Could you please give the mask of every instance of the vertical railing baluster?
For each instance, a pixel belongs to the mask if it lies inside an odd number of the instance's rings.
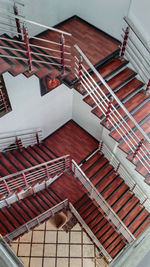
[[[78,74],[78,88],[81,92],[82,90],[82,83],[81,85],[82,77],[82,64],[83,60],[82,56],[80,56],[79,61]]]
[[[25,24],[23,27],[24,41],[26,45],[27,56],[28,60],[29,70],[31,73],[33,71],[32,60],[31,51],[29,41],[28,31],[26,27],[25,28]]]
[[[148,96],[150,93],[150,79],[147,84],[146,90],[145,91]]]
[[[4,183],[8,193],[9,195],[11,192],[7,182],[5,181],[7,180],[3,180]]]
[[[126,47],[129,35],[129,31],[130,29],[128,26],[125,31],[123,42],[121,47],[120,56],[122,59],[124,56]]]
[[[22,34],[21,30],[21,26],[20,21],[17,17],[15,20],[16,20],[16,23],[18,35],[19,38],[22,42],[22,35],[20,34]],[[14,8],[13,6],[14,10],[14,14],[18,16],[19,14],[17,6],[14,4]]]
[[[63,34],[61,34],[60,41],[61,47],[60,45],[61,55],[61,70],[62,76],[65,72],[65,39]]]
[[[24,182],[27,188],[29,186],[25,173],[23,172],[22,174]]]
[[[18,137],[16,137],[16,143],[18,150],[22,151],[21,150],[21,141],[22,140],[18,139]]]
[[[4,108],[7,113],[8,110],[7,101],[6,100],[3,92],[0,88],[0,97]]]
[[[108,122],[110,115],[112,106],[113,98],[114,97],[110,97],[109,102],[107,108],[106,115],[104,120],[104,124],[106,125],[107,128],[109,125],[109,120]]]
[[[38,147],[40,144],[39,136],[37,132],[36,135],[36,139]]]
[[[133,154],[132,161],[135,162],[136,158],[136,157],[138,153],[141,148],[144,141],[144,139],[141,139],[141,140],[138,145],[134,153]]]

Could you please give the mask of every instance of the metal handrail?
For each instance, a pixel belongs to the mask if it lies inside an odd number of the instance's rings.
[[[111,110],[108,121],[109,121],[128,146],[133,153],[134,153],[136,148],[135,145],[138,146],[140,139],[135,133],[126,121],[120,114],[115,106],[111,105]],[[81,63],[83,69],[81,72],[82,74],[81,79],[81,83],[83,87],[89,94],[98,107],[106,117],[106,115],[107,110],[109,101],[109,99],[107,96],[84,67]],[[143,135],[145,140],[147,140],[150,144],[150,140],[149,138],[135,120],[132,116],[127,110],[121,102],[108,85],[102,77],[97,71],[77,45],[75,45],[75,47],[80,54],[96,75],[99,79],[116,101],[123,110],[129,119],[133,122],[136,127]],[[147,160],[149,160],[149,158],[146,152],[149,154],[149,151],[143,143],[142,146],[140,150],[136,156],[138,160],[142,163],[145,169],[149,172],[149,163],[147,167]],[[129,130],[131,131],[130,136],[127,136],[125,132]],[[78,71],[75,67],[75,69],[78,74]],[[141,153],[141,151],[144,155],[144,158]],[[75,76],[78,78],[78,75]],[[92,83],[93,81],[94,85]],[[141,158],[139,156],[140,154]]]
[[[137,37],[141,42],[149,53],[150,53],[150,49],[149,45],[145,40],[142,35],[138,30],[131,20],[127,17],[124,17],[125,22],[126,22],[135,34]]]
[[[110,162],[111,165],[113,166],[117,173],[119,173],[121,177],[125,180],[126,183],[129,187],[132,192],[137,196],[140,201],[140,202],[150,213],[150,198],[142,188],[136,181],[133,176],[131,177],[130,173],[128,171],[123,165],[120,161],[119,159],[111,150],[101,139],[100,141],[99,148],[100,150]]]
[[[88,235],[89,235],[93,242],[99,249],[104,255],[108,261],[109,262],[113,261],[112,260],[111,256],[108,253],[97,238],[96,237],[88,226],[82,218],[78,212],[73,205],[69,202],[69,208],[71,212],[75,217],[79,223],[80,223],[82,227]]]
[[[91,69],[96,75],[102,83],[107,89],[109,92],[113,97],[119,105],[127,115],[131,121],[135,124],[136,128],[140,131],[145,139],[146,140],[150,143],[150,139],[139,125],[133,117],[128,111],[125,107],[121,102],[119,99],[109,86],[103,78],[91,63],[89,60],[78,46],[79,45],[74,45],[75,48],[80,54],[84,59],[88,65],[89,65]]]
[[[129,243],[133,242],[136,238],[134,236],[123,222],[114,211],[108,203],[98,191],[85,174],[73,159],[72,161],[72,170],[75,175],[86,189],[90,195],[90,198],[95,200],[95,201],[98,205],[105,215],[106,219],[110,220],[113,224],[119,233],[121,233],[123,236],[127,241]]]
[[[0,133],[0,151],[3,152],[9,151],[14,149],[18,149],[17,142],[16,144],[16,139],[19,139],[20,141],[20,148],[22,147],[26,147],[32,144],[40,143],[42,140],[42,131],[40,128],[36,128],[34,129],[29,129],[11,132],[6,132]]]
[[[40,223],[44,223],[43,222],[51,217],[52,217],[57,213],[68,207],[68,199],[65,199],[65,200],[59,203],[53,207],[49,209],[43,213],[37,216],[31,220],[21,226],[15,230],[11,232],[4,236],[4,240],[7,242],[11,242],[18,237],[26,232],[28,232],[32,229],[37,226],[39,226]]]
[[[11,17],[15,19],[19,19],[20,21],[25,22],[41,27],[45,28],[52,31],[58,32],[58,33],[70,36],[72,36],[72,34],[65,31],[60,30],[46,25],[35,22],[31,20],[25,19],[27,18],[24,18],[21,16],[16,15],[12,14],[11,15],[11,16],[9,15]],[[7,11],[9,13],[5,8],[0,7],[0,14],[2,9],[2,11]],[[8,15],[7,13],[1,13],[4,15]]]

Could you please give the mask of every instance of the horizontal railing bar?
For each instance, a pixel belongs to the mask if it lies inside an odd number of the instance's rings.
[[[145,139],[150,143],[150,139],[149,138],[144,131],[139,125],[133,117],[128,111],[115,94],[99,73],[94,67],[78,46],[79,45],[76,45],[74,46],[77,50],[82,56],[99,79],[104,85],[116,101],[127,115],[130,119],[135,125],[137,129],[141,132]]]
[[[39,135],[39,132],[42,136],[42,130],[39,129],[35,130],[37,129],[34,130],[33,128],[33,130],[25,132],[25,130],[23,130],[16,132],[18,131],[14,132],[10,132],[12,133],[6,132],[0,133],[0,140],[3,139],[5,139],[17,137],[21,138],[21,136],[31,135],[34,134],[38,133]]]
[[[34,62],[46,64],[51,65],[62,66],[62,64],[60,63],[54,63],[40,60],[33,60],[33,59],[30,61]]]
[[[59,50],[54,49],[42,46],[31,44],[30,43],[30,47],[33,47],[45,49],[50,51],[55,52],[61,53],[61,51]],[[70,55],[72,53],[64,51],[64,54],[66,54]]]
[[[65,31],[60,30],[56,28],[50,27],[46,25],[35,22],[34,21],[23,18],[21,16],[15,15],[14,14],[10,16],[15,19],[20,19],[21,21],[29,23],[34,25],[48,29],[54,31],[65,35],[72,36],[72,34]],[[0,10],[2,10],[7,11],[3,8],[0,8]],[[4,13],[4,15],[8,15],[6,14]]]
[[[48,55],[35,52],[31,52],[31,54],[36,55],[43,56],[48,58],[52,58],[53,60],[53,58],[61,60],[61,58],[60,57],[52,56]],[[71,59],[66,59],[65,57],[65,61],[71,61]]]
[[[12,39],[1,37],[0,36],[0,40],[8,41],[11,42],[18,43],[24,45],[26,44],[24,42]]]
[[[9,15],[7,13],[7,15],[0,12],[0,14],[1,18],[13,21],[15,21],[15,18],[13,18]],[[20,21],[21,25],[22,24],[24,23]]]
[[[19,57],[15,56],[5,55],[1,55],[0,53],[0,57],[5,58],[10,58],[22,60],[28,61],[28,59],[26,58]]]
[[[138,47],[136,43],[132,38],[132,36],[128,36],[128,38],[133,45],[135,46],[136,50],[140,53],[142,57],[146,62],[150,67],[150,63],[147,59],[144,54]],[[126,32],[124,31],[126,30],[122,29],[124,33]],[[122,37],[123,37],[123,36],[122,35]]]
[[[0,178],[0,182],[4,180],[6,180],[10,178],[14,178],[13,177],[18,175],[24,173],[28,172],[40,167],[45,166],[48,164],[51,164],[66,158],[70,156],[69,155],[65,155],[65,156],[60,157],[50,161],[40,164],[24,170],[22,171],[17,172],[6,176],[2,178]]]
[[[15,48],[2,46],[0,44],[0,48],[4,49],[5,50],[11,50],[9,51],[13,50],[11,51],[17,51],[27,53],[27,51]]]
[[[29,36],[29,38],[42,41],[56,45],[63,46],[61,45],[63,44],[59,43],[45,39],[32,36]],[[67,45],[64,44],[64,47],[69,48],[71,48],[71,46]]]
[[[124,17],[125,22],[128,24],[131,29],[135,34],[144,46],[149,53],[150,53],[150,48],[148,44],[145,40],[141,34],[132,22],[128,17]]]
[[[0,27],[0,30],[4,30],[2,31],[12,33],[14,34],[23,36],[22,35],[22,33],[19,33],[12,30],[10,30]]]

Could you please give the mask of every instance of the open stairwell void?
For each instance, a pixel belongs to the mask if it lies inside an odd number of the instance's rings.
[[[98,142],[74,122],[70,121],[52,135],[47,138],[39,145],[30,146],[26,148],[22,148],[22,151],[17,150],[1,153],[1,178],[9,174],[30,167],[54,158],[59,157],[66,153],[75,159],[84,173],[105,200],[133,235],[136,238],[147,228],[150,222],[149,213],[134,194],[125,183],[125,182],[115,170],[98,147]],[[9,242],[26,232],[28,228],[24,226],[40,216],[56,205],[67,199],[74,207],[78,213],[80,223],[80,217],[85,221],[84,229],[90,236],[88,228],[92,232],[101,247],[101,251],[109,262],[113,259],[126,248],[128,243],[125,237],[116,228],[110,217],[108,220],[102,206],[97,205],[97,202],[93,198],[91,193],[87,191],[82,183],[78,179],[75,172],[75,176],[70,172],[62,175],[55,181],[48,186],[33,195],[27,196],[25,198],[4,207],[0,209],[0,232],[5,238]],[[24,231],[18,230],[23,226]]]

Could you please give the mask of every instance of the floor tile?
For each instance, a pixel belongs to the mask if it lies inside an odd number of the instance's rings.
[[[56,243],[56,236],[57,232],[55,231],[47,231],[45,237],[45,243]]]
[[[70,245],[70,257],[81,257],[81,245]]]
[[[39,256],[39,257],[43,255],[43,244],[32,244],[31,256]]]
[[[60,257],[68,257],[69,255],[69,245],[65,244],[58,244],[57,247],[57,256]]]
[[[35,258],[31,257],[30,266],[31,267],[41,267],[42,265],[42,258]]]
[[[82,230],[81,226],[77,223],[72,229],[74,231],[81,231]]]
[[[31,231],[27,233],[26,233],[21,237],[20,238],[20,242],[26,243],[30,243],[31,241],[32,231]]]
[[[70,267],[82,267],[82,263],[81,259],[77,259],[71,258],[70,261]]]
[[[33,236],[32,243],[43,243],[44,241],[44,231],[33,231]]]
[[[20,258],[24,265],[24,267],[28,267],[29,265],[29,257],[20,257]]]
[[[58,234],[58,243],[69,243],[69,233],[67,233],[63,231],[59,231]]]
[[[93,260],[91,259],[83,259],[83,267],[95,267],[95,264]]]
[[[45,230],[45,222],[41,224],[34,229],[34,231],[37,230]]]
[[[17,243],[13,243],[11,246],[11,249],[15,252],[13,253],[17,254],[18,246],[18,244]]]
[[[30,246],[32,245],[28,244],[19,244],[19,247],[18,256],[29,256],[30,254]]]
[[[46,230],[58,230],[54,224],[53,222],[52,224],[52,220],[48,220],[46,223]]]
[[[92,242],[85,232],[83,232],[83,243],[90,244],[92,244]]]
[[[57,261],[57,267],[67,267],[68,265],[68,259],[66,258],[58,258]],[[77,267],[77,266],[76,265],[76,267]]]
[[[70,243],[81,243],[81,232],[71,232],[71,238]]]
[[[94,245],[83,245],[83,257],[94,257]]]
[[[44,256],[54,256],[55,258],[56,254],[56,244],[45,244],[44,249]]]
[[[45,258],[44,261],[44,263],[43,267],[55,267],[55,258]],[[67,267],[67,266],[66,265],[66,267]]]

